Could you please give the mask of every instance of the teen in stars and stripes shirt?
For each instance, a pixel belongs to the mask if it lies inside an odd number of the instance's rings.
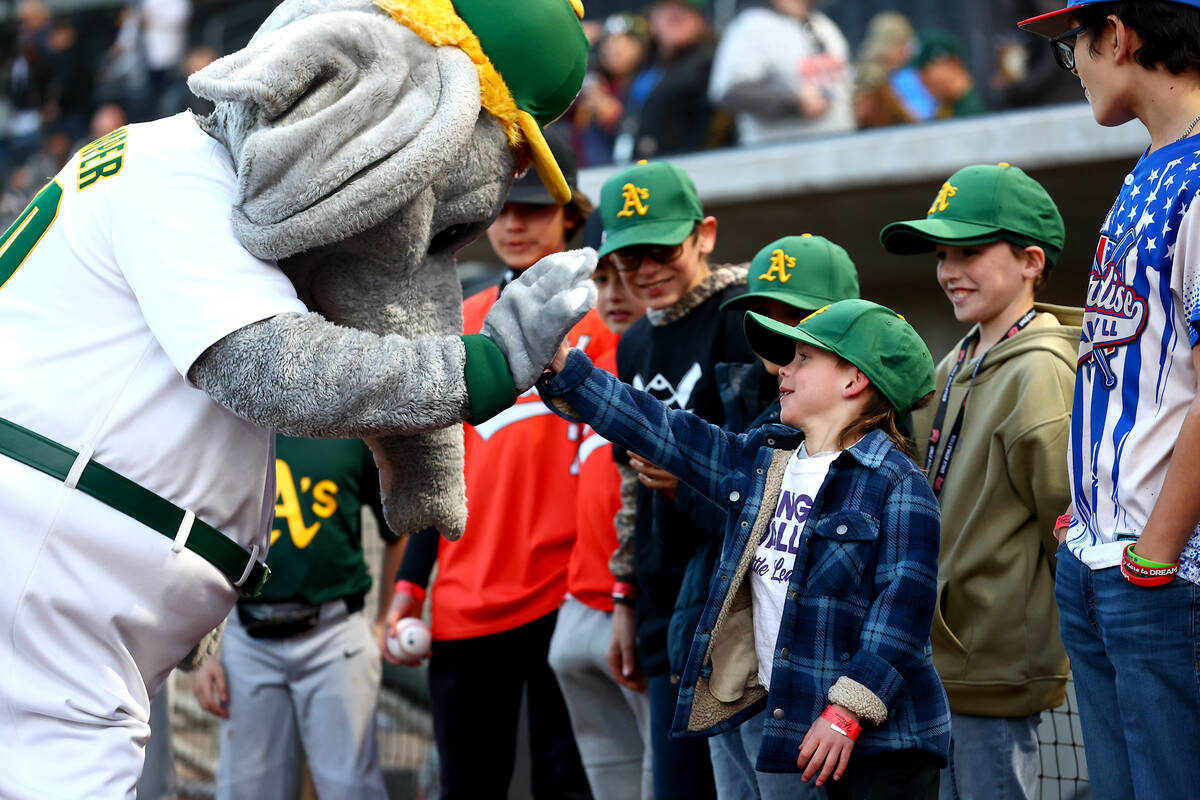
[[[1066,539],[1072,552],[1092,570],[1119,565],[1126,541],[1140,537],[1160,493],[1176,439],[1196,387],[1191,351],[1200,341],[1200,206],[1195,202],[1200,185],[1200,137],[1185,139],[1146,155],[1129,175],[1102,228],[1091,271],[1076,380],[1069,460],[1072,481],[1073,519]],[[1200,530],[1194,533],[1180,556],[1180,576],[1200,584]]]

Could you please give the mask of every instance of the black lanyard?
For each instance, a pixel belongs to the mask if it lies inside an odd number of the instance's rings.
[[[969,350],[979,339],[978,329],[965,340],[960,348],[956,361],[947,378],[934,419],[927,448],[925,470],[928,475],[933,465],[936,447],[940,440],[947,411],[951,387],[957,374],[965,361]],[[935,496],[939,495],[943,487],[962,427],[969,395],[985,356],[981,356],[976,360],[967,389],[963,396],[961,404],[943,451],[933,485]],[[1006,332],[998,344],[1017,334],[1031,323],[1036,316],[1036,309],[1030,309],[1012,326]]]

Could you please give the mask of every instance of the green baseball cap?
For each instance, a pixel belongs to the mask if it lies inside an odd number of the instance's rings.
[[[784,237],[764,246],[751,261],[747,278],[748,292],[723,303],[721,308],[746,308],[757,298],[777,300],[797,309],[812,310],[843,300],[860,297],[856,266],[843,248],[823,237],[806,234]]]
[[[1047,266],[1053,266],[1061,253],[1065,240],[1064,223],[1056,205],[1044,188],[1020,169],[1003,162],[997,165],[973,165],[956,171],[941,187],[924,219],[895,222],[884,227],[879,237],[888,252],[905,255],[933,252],[937,244],[962,246],[982,244],[1004,240],[1022,246],[1041,246],[1045,252]]]
[[[580,91],[587,68],[589,44],[580,22],[583,10],[579,0],[525,0],[516,11],[510,0],[453,0],[454,9],[479,40],[481,48],[501,76],[520,112],[518,123],[530,145],[535,168],[550,192],[561,205],[570,200],[571,192],[540,130],[564,113]]]
[[[704,216],[694,183],[684,170],[665,162],[648,163],[643,161],[618,173],[607,180],[601,189],[600,206],[606,237],[599,251],[601,257],[621,248],[636,245],[674,245],[683,242],[691,233],[696,222],[702,221]]]
[[[961,47],[957,38],[946,30],[932,29],[920,33],[918,50],[912,62],[916,68],[921,69],[932,61],[943,58],[953,57],[963,61],[963,55]]]
[[[794,359],[796,342],[804,342],[837,355],[855,365],[901,415],[934,389],[934,362],[927,347],[904,317],[881,305],[863,299],[846,299],[820,309],[793,327],[753,312],[745,314],[745,335],[753,350],[767,360],[780,364],[788,364]]]

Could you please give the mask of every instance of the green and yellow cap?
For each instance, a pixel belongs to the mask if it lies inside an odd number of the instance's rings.
[[[690,234],[696,222],[703,220],[704,215],[694,183],[685,171],[669,163],[641,161],[609,178],[601,189],[600,206],[606,237],[598,255],[602,257],[622,248],[635,245],[674,245],[683,242]]]
[[[893,222],[882,229],[880,238],[885,249],[900,256],[932,252],[938,244],[964,246],[1009,241],[1022,247],[1039,246],[1045,251],[1047,266],[1053,266],[1061,253],[1065,240],[1065,226],[1056,205],[1043,187],[1019,168],[1003,162],[997,165],[973,165],[959,170],[943,183],[924,219]]]
[[[860,293],[856,268],[848,253],[840,246],[823,237],[806,234],[784,237],[764,246],[751,261],[747,278],[748,292],[723,303],[722,308],[745,308],[758,298],[777,300],[798,309],[811,311],[845,299],[858,298]]]
[[[541,131],[566,111],[578,93],[587,69],[588,42],[580,23],[583,13],[582,0],[524,0],[519,4],[501,0],[375,0],[380,8],[434,46],[456,46],[472,59],[479,74],[482,106],[504,125],[510,146],[524,153],[523,145],[528,145],[527,159],[518,168],[532,163],[554,200],[564,205],[571,200],[571,191]]]
[[[846,299],[817,310],[794,327],[753,312],[745,314],[745,334],[752,349],[763,358],[778,364],[788,364],[794,359],[796,342],[804,342],[837,355],[856,366],[884,396],[897,412],[903,414],[934,389],[934,362],[927,347],[904,317],[881,305],[863,299]]]

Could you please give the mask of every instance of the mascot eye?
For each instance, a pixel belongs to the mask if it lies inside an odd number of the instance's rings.
[[[446,227],[433,237],[429,247],[429,253],[437,253],[445,250],[462,241],[464,237],[473,227],[470,223],[461,223]]]

